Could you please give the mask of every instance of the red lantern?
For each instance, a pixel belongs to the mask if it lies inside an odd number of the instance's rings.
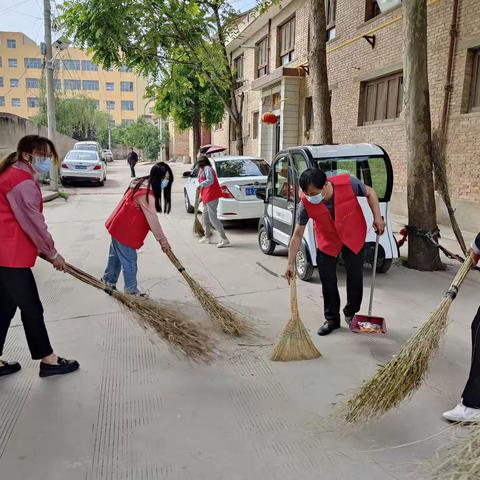
[[[277,116],[271,112],[264,112],[261,118],[262,122],[266,124],[275,125],[277,122]]]

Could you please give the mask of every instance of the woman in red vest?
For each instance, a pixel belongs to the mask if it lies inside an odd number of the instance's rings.
[[[200,190],[201,198],[203,206],[202,219],[205,232],[205,236],[198,243],[207,244],[211,243],[211,229],[214,228],[221,235],[221,240],[217,245],[218,248],[224,248],[231,245],[227,237],[222,223],[217,216],[217,211],[219,199],[223,197],[223,193],[217,177],[216,173],[213,169],[209,160],[206,156],[201,156],[196,164],[200,167],[199,176],[199,183],[198,187]]]
[[[374,190],[348,174],[327,178],[324,172],[315,168],[304,170],[298,181],[303,192],[297,218],[297,224],[290,242],[288,256],[288,267],[285,275],[288,281],[293,277],[295,258],[300,247],[306,225],[312,218],[317,249],[317,264],[321,280],[324,300],[324,313],[326,321],[318,331],[319,336],[327,335],[340,327],[340,298],[337,284],[336,267],[340,252],[345,262],[347,277],[347,303],[343,311],[348,326],[354,315],[360,310],[363,294],[363,279],[364,247],[367,229],[365,219],[357,198],[361,196],[366,197],[374,218],[373,226],[378,235],[383,235],[385,225],[381,213],[378,198]]]
[[[159,222],[157,212],[171,213],[171,189],[174,178],[172,170],[165,162],[159,162],[152,167],[149,175],[133,180],[130,184],[122,199],[108,219],[105,225],[111,236],[111,242],[107,266],[102,280],[110,290],[115,288],[121,271],[123,271],[125,293],[146,297],[146,293],[141,293],[137,285],[137,250],[141,248],[149,231],[153,233],[165,253],[169,252],[171,248]],[[164,199],[164,205],[162,210],[162,191]]]
[[[55,249],[53,240],[48,231],[43,214],[43,204],[41,191],[36,181],[36,174],[44,174],[49,172],[51,160],[58,164],[58,155],[53,144],[49,139],[35,135],[24,136],[19,142],[16,151],[0,162],[0,347],[1,355],[9,327],[17,309],[21,311],[21,318],[31,355],[34,360],[40,360],[40,376],[44,377],[57,374],[66,374],[78,369],[79,365],[77,361],[64,359],[54,353],[50,343],[43,316],[43,308],[31,268],[33,267],[39,254],[46,256],[57,270],[64,271],[65,260]],[[0,361],[0,376],[11,374],[20,371],[20,363]]]

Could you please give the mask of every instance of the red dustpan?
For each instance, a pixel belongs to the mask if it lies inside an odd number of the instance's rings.
[[[377,234],[375,246],[373,267],[372,280],[369,303],[368,315],[362,315],[356,314],[353,318],[350,327],[351,331],[357,333],[386,333],[386,326],[384,318],[375,316],[372,316],[372,312],[373,298],[375,283],[377,264],[378,256],[379,236]]]

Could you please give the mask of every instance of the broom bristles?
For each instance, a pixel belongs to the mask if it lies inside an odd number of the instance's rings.
[[[140,298],[113,290],[106,290],[104,285],[100,280],[70,264],[66,264],[66,272],[78,279],[98,289],[106,291],[131,312],[143,328],[154,331],[166,343],[174,353],[179,353],[193,361],[209,363],[214,358],[214,351],[211,339],[195,325],[190,322],[182,316],[176,307],[163,305],[149,299]]]
[[[194,221],[193,230],[195,234],[201,237],[205,237],[205,231],[201,223],[198,218],[198,210],[200,199],[200,191],[197,187],[195,202],[194,207]]]
[[[428,370],[431,359],[438,348],[440,340],[446,328],[448,311],[459,287],[468,274],[472,264],[470,257],[467,257],[447,292],[437,308],[418,331],[410,337],[393,358],[380,367],[372,378],[368,381],[339,409],[338,416],[342,422],[353,424],[369,421],[379,417],[413,394],[421,384]]]
[[[321,354],[313,343],[303,323],[300,318],[298,311],[296,284],[294,277],[290,282],[290,292],[291,318],[285,327],[274,348],[271,357],[271,361],[290,361],[307,360],[317,358],[321,356]]]

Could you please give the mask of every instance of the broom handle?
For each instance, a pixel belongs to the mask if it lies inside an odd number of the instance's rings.
[[[376,275],[378,256],[379,241],[380,237],[377,233],[376,238],[376,240],[374,254],[372,280],[370,292],[369,306],[368,311],[368,316],[370,317],[372,313],[373,301],[374,292]]]
[[[290,281],[290,285],[291,313],[292,319],[294,319],[298,318],[298,308],[297,297],[296,280],[294,276]]]
[[[198,188],[197,187],[196,192],[195,200],[194,211],[195,215],[197,215],[198,211],[198,209],[200,201],[200,189]]]

